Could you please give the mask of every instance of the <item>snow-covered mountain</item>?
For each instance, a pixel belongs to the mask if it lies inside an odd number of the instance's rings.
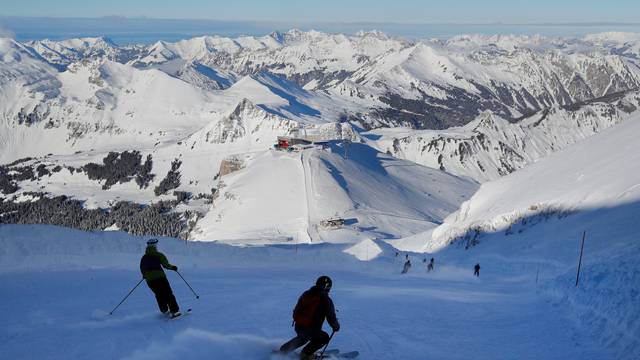
[[[395,128],[379,129],[368,132],[364,135],[374,147],[400,158],[409,160],[458,175],[470,177],[480,182],[498,179],[565,147],[582,140],[638,114],[640,106],[640,93],[634,91],[614,94],[588,102],[570,106],[554,107],[540,111],[528,117],[512,122],[488,111],[482,114],[466,125],[441,131]]]
[[[324,90],[337,97],[342,97],[366,107],[365,111],[349,111],[362,126],[404,125],[419,128],[444,128],[469,122],[484,110],[490,110],[510,119],[555,105],[565,105],[639,87],[640,81],[638,64],[634,51],[621,51],[622,46],[603,47],[598,37],[577,40],[522,37],[459,36],[447,41],[430,41],[410,42],[375,32],[348,36],[309,32],[291,31],[260,38],[223,39],[219,38],[198,38],[174,44],[157,44],[149,49],[149,54],[156,54],[160,45],[163,56],[153,56],[153,62],[142,59],[133,64],[157,64],[177,58],[196,60],[214,68],[237,74],[249,74],[266,71],[283,76],[310,90]],[[639,41],[630,39],[632,49]]]
[[[134,143],[136,148],[151,147],[162,141],[178,141],[212,122],[221,119],[244,99],[249,99],[266,111],[279,116],[286,121],[295,121],[301,124],[326,123],[339,120],[341,111],[327,95],[310,93],[283,79],[275,79],[267,75],[244,76],[224,90],[210,90],[225,82],[197,76],[208,86],[199,87],[157,69],[139,69],[104,58],[88,58],[69,64],[62,72],[48,64],[31,48],[12,40],[3,40],[2,82],[0,86],[1,109],[0,136],[1,161],[6,162],[30,156],[41,156],[49,153],[70,154],[78,151],[118,149]],[[194,80],[182,68],[177,71],[184,77]],[[191,76],[197,72],[191,65]]]
[[[116,47],[106,39],[83,39],[63,42],[37,41],[28,44],[37,52],[53,64],[66,66],[79,58],[101,56],[142,69],[157,68],[203,88],[224,88],[243,76],[266,72],[281,76],[308,90],[323,91],[359,106],[345,109],[345,114],[364,127],[396,126],[400,125],[424,129],[441,129],[470,122],[483,111],[490,110],[507,119],[514,119],[548,107],[570,104],[640,87],[640,75],[638,61],[640,42],[635,34],[607,33],[592,35],[579,39],[532,36],[494,36],[472,35],[457,36],[446,41],[436,40],[412,41],[390,37],[379,32],[363,32],[352,36],[293,30],[284,33],[274,33],[261,37],[226,38],[214,36],[199,37],[174,43],[159,42],[145,47],[138,46]]]
[[[173,43],[159,42],[155,44],[120,47],[105,38],[88,38],[59,41],[43,40],[23,44],[9,39],[2,39],[3,72],[0,81],[0,116],[12,138],[37,139],[58,132],[59,145],[69,152],[84,150],[88,142],[100,144],[99,136],[90,137],[91,133],[103,133],[130,141],[154,143],[182,137],[232,109],[244,98],[266,107],[275,104],[283,109],[272,109],[290,120],[320,122],[348,121],[361,127],[402,126],[421,129],[440,129],[469,124],[487,110],[511,122],[549,108],[572,105],[619,92],[633,90],[640,86],[637,48],[640,41],[634,34],[607,33],[572,39],[519,36],[458,36],[446,41],[428,40],[415,42],[390,37],[378,32],[363,32],[352,36],[292,30],[260,37],[225,38],[213,36],[200,37]],[[2,160],[11,161],[21,157],[58,151],[16,151],[2,146]],[[154,133],[151,137],[133,136],[135,132]]]
[[[179,221],[200,239],[212,237],[234,240],[250,235],[237,231],[227,237],[215,229],[233,216],[223,214],[242,213],[247,202],[233,200],[249,196],[235,189],[236,179],[248,189],[261,189],[262,168],[283,166],[282,174],[292,186],[257,192],[265,198],[251,198],[264,209],[271,205],[273,196],[307,192],[293,186],[305,179],[299,166],[288,166],[290,154],[270,153],[278,135],[300,137],[358,149],[367,154],[382,153],[413,162],[402,162],[415,172],[395,176],[391,171],[373,171],[384,167],[378,155],[341,160],[325,145],[302,151],[324,180],[318,188],[333,189],[343,200],[317,205],[322,214],[281,236],[302,241],[332,237],[312,234],[314,225],[331,215],[354,216],[367,225],[388,220],[369,220],[365,207],[381,211],[381,204],[369,204],[363,199],[390,191],[390,198],[412,198],[391,208],[397,219],[370,234],[390,238],[404,237],[437,224],[473,189],[473,182],[456,176],[482,182],[495,180],[636,115],[640,106],[637,47],[640,40],[632,34],[601,34],[574,39],[515,36],[461,36],[446,40],[407,41],[376,32],[363,32],[353,36],[294,30],[260,37],[229,38],[206,36],[176,42],[120,47],[104,37],[22,43],[9,39],[0,40],[0,163],[0,193],[15,205],[25,201],[41,203],[50,197],[70,196],[85,208],[112,208],[122,200],[142,204],[168,203],[156,209],[163,215],[182,214]],[[131,224],[106,217],[93,227],[133,228]],[[433,202],[434,189],[456,195]],[[433,178],[428,187],[414,185],[411,178]],[[420,227],[401,225],[407,218],[419,219]],[[398,189],[371,186],[376,183],[398,183]],[[282,214],[283,223],[296,223],[293,219]],[[445,174],[437,176],[417,163]],[[170,235],[179,235],[173,226]]]
[[[74,62],[90,58],[106,58],[113,61],[126,61],[128,57],[132,56],[136,53],[136,49],[143,49],[138,46],[124,48],[120,48],[108,38],[103,37],[97,38],[78,38],[59,41],[43,40],[26,42],[26,44],[31,47],[44,58],[54,65],[62,69]]]

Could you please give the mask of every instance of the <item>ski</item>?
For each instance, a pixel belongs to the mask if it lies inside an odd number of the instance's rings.
[[[338,354],[340,351],[339,349],[329,349],[324,352],[325,356],[326,355]]]
[[[319,353],[314,354],[314,358],[317,359],[327,359],[337,355],[341,352],[337,349],[330,349],[325,351],[323,356],[321,358]],[[283,353],[278,349],[272,351],[272,355],[281,356],[289,358],[293,358],[298,359],[300,358],[300,352],[297,351],[288,353]]]
[[[188,309],[180,314],[181,315],[173,316],[169,316],[167,317],[167,321],[173,320],[184,317],[185,316],[191,314],[191,308]]]
[[[338,355],[340,352],[340,350],[338,349],[327,349],[321,357],[320,353],[315,353],[314,355],[314,359],[329,359],[333,357]]]
[[[338,351],[338,352],[334,353],[330,353],[324,352],[326,353],[321,356],[323,357],[316,357],[316,359],[352,359],[356,358],[359,354],[359,352],[357,351],[352,351],[343,353]]]

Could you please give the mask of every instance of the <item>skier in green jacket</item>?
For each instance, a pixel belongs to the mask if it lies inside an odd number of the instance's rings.
[[[167,278],[164,272],[163,268],[175,271],[177,271],[177,266],[170,264],[165,255],[157,250],[158,239],[151,239],[147,241],[147,247],[145,253],[141,259],[140,264],[140,269],[147,284],[155,295],[160,311],[164,314],[173,318],[181,315],[178,305]]]

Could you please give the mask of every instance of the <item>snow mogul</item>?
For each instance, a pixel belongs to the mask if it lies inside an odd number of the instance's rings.
[[[325,318],[335,333],[340,330],[340,325],[337,319],[333,302],[329,296],[332,285],[332,280],[327,276],[320,276],[317,280],[315,285],[303,293],[300,297],[293,311],[293,323],[295,331],[297,335],[280,347],[280,352],[284,353],[288,353],[306,344],[301,353],[300,359],[304,360],[313,359],[316,351],[328,344],[330,337],[322,328]]]
[[[158,239],[151,239],[147,241],[145,253],[142,257],[140,263],[140,269],[144,279],[149,287],[155,295],[159,309],[165,315],[174,318],[182,315],[163,268],[175,271],[177,271],[178,267],[169,263],[165,255],[157,250]]]

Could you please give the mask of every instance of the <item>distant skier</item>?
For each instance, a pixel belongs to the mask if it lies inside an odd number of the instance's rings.
[[[477,263],[474,267],[474,275],[478,277],[479,277],[479,273],[480,269],[481,268],[479,263]]]
[[[432,257],[430,260],[430,261],[427,267],[427,271],[430,272],[434,270],[435,262],[434,258]]]
[[[411,263],[409,259],[407,259],[407,260],[404,264],[403,269],[401,273],[402,274],[406,274],[409,270],[411,267]]]
[[[313,359],[314,353],[329,342],[329,335],[321,329],[326,318],[328,323],[335,332],[339,331],[340,325],[336,317],[334,305],[329,295],[332,285],[332,280],[327,276],[320,276],[317,280],[315,285],[303,293],[300,297],[293,311],[293,317],[295,328],[296,336],[281,346],[280,351],[284,353],[288,353],[306,344],[301,353],[300,359],[304,360]]]
[[[160,311],[164,314],[173,318],[181,315],[177,302],[164,272],[163,267],[170,270],[177,271],[178,267],[169,263],[165,255],[157,250],[158,239],[151,239],[147,241],[145,253],[141,259],[140,264],[140,269],[147,284],[155,295]]]

